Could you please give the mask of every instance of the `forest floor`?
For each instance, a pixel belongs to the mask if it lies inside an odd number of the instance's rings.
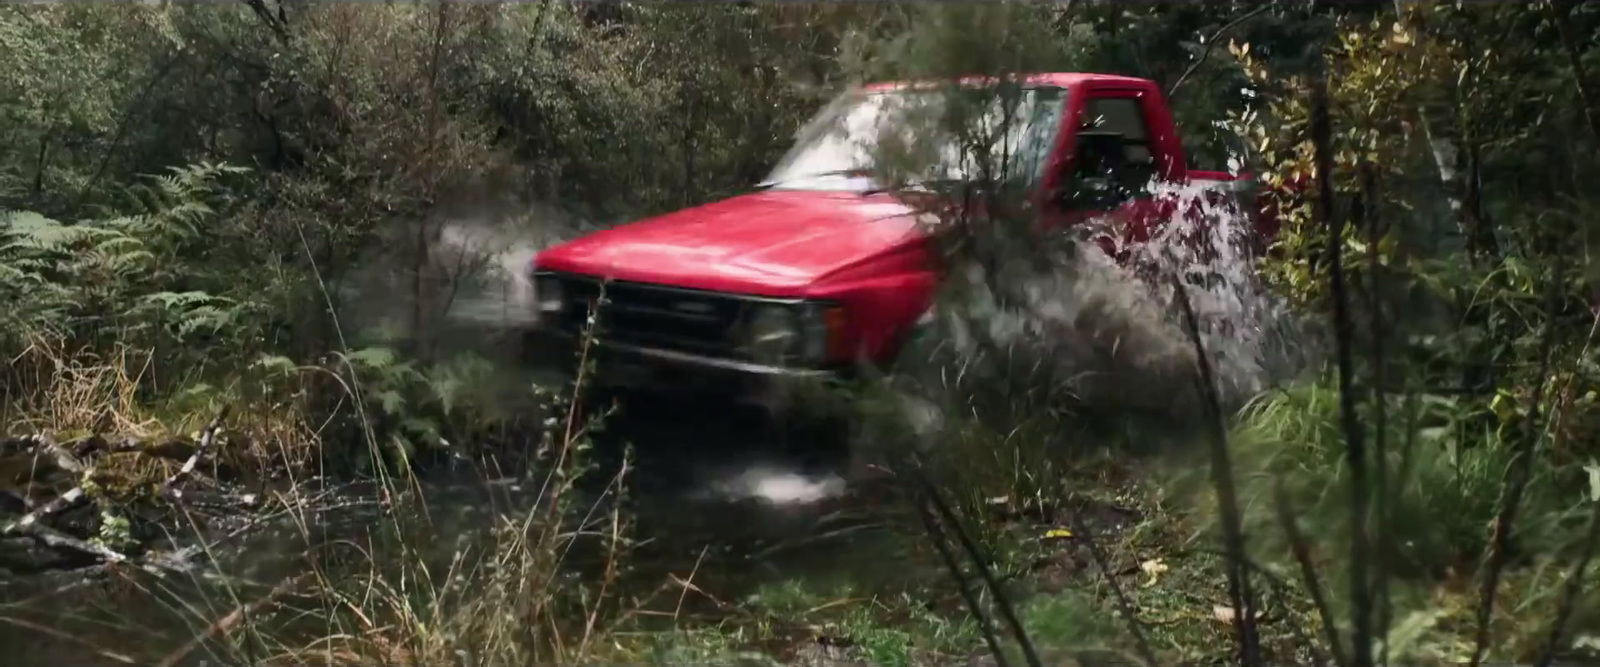
[[[539,492],[532,480],[487,474],[477,465],[438,465],[392,495],[382,485],[244,475],[230,465],[230,432],[223,427],[186,438],[116,441],[101,437],[18,437],[3,441],[7,536],[0,540],[0,633],[22,649],[15,664],[146,664],[158,658],[250,653],[310,655],[324,637],[301,617],[330,604],[329,582],[385,569],[398,589],[407,572],[460,571],[462,544],[492,542],[497,530],[525,515]],[[615,594],[628,599],[608,609],[605,636],[586,657],[686,664],[735,659],[792,664],[966,664],[986,654],[982,639],[914,513],[882,473],[852,462],[805,470],[772,454],[769,430],[758,422],[655,416],[616,423],[606,438],[633,444],[628,501],[604,503],[606,484],[579,485],[574,505],[617,509],[632,537]],[[1115,586],[1129,598],[1150,644],[1166,662],[1224,659],[1231,644],[1225,581],[1217,554],[1188,545],[1183,522],[1134,465],[1104,461],[1081,466],[1071,507],[986,498],[993,512],[969,528],[998,549],[992,562],[1040,649],[1058,657],[1135,654],[1136,643],[1117,611]],[[416,634],[473,604],[450,596],[445,582],[432,582],[436,592],[407,611],[365,608],[367,615],[421,616],[409,630],[369,618],[368,635],[397,635],[347,644],[339,655],[372,657],[378,645],[428,644]],[[1298,659],[1307,607],[1288,589],[1268,591],[1262,620],[1271,656]],[[576,576],[604,579],[582,556],[571,559]],[[411,512],[401,496],[424,499]],[[602,453],[599,470],[617,469]],[[371,562],[387,557],[416,564]]]
[[[64,434],[9,438],[0,443],[0,519],[0,638],[16,665],[198,664],[203,659],[280,664],[498,663],[519,656],[551,661],[672,664],[927,665],[996,664],[924,525],[887,474],[858,458],[804,467],[778,454],[771,425],[728,412],[668,409],[618,419],[595,437],[591,468],[565,497],[562,535],[597,539],[541,542],[538,523],[550,477],[506,473],[481,461],[437,461],[409,480],[350,482],[309,475],[247,473],[242,461],[264,461],[240,434],[208,427],[186,437],[121,439]],[[1175,487],[1169,472],[1181,462],[1108,451],[1060,466],[1057,497],[977,488],[951,492],[981,494],[964,526],[992,551],[989,564],[1047,664],[1132,664],[1146,645],[1163,665],[1226,662],[1236,646],[1223,559],[1203,529],[1189,493]],[[1255,568],[1263,653],[1273,664],[1314,663],[1320,623],[1292,573]],[[1435,590],[1446,621],[1470,618],[1474,588],[1466,578]],[[531,617],[551,630],[507,641]],[[626,494],[615,494],[618,473],[626,473]]]

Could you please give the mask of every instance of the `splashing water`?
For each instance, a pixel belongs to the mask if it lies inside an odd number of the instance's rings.
[[[532,323],[531,314],[535,312],[533,286],[527,276],[527,267],[537,249],[529,241],[509,238],[503,231],[485,224],[462,221],[453,221],[441,226],[434,254],[444,263],[456,262],[463,258],[474,260],[479,269],[474,275],[456,277],[465,283],[449,306],[447,317],[454,321],[481,325],[504,326]]]
[[[836,475],[827,475],[812,477],[789,471],[774,468],[757,466],[744,470],[734,476],[713,482],[707,490],[707,495],[726,500],[755,500],[774,505],[805,505],[840,496],[846,489],[846,480]]]
[[[1193,404],[1194,349],[1175,299],[1173,276],[1202,278],[1185,287],[1223,404],[1234,405],[1280,382],[1303,366],[1301,356],[1311,349],[1284,302],[1269,292],[1256,272],[1254,219],[1237,198],[1219,197],[1215,185],[1153,183],[1148,189],[1157,200],[1172,203],[1171,213],[1154,224],[1148,241],[1110,244],[1129,260],[1119,264],[1092,239],[1122,237],[1109,217],[1089,220],[1073,234],[1000,238],[1005,232],[986,228],[955,261],[928,333],[939,358],[927,368],[911,369],[922,378],[918,392],[931,391],[949,411],[983,394],[1003,404],[1028,396],[1052,404],[1065,394],[1075,402],[1104,408],[1186,412]]]
[[[574,225],[551,211],[544,211],[535,219],[509,218],[493,222],[478,218],[465,218],[447,221],[440,226],[433,253],[435,262],[445,266],[445,270],[464,265],[474,266],[476,270],[464,277],[446,315],[448,319],[463,324],[494,327],[526,326],[533,324],[537,310],[535,289],[528,272],[533,257],[541,250],[574,233]]]
[[[1257,270],[1258,226],[1241,198],[1248,192],[1235,191],[1236,196],[1220,196],[1214,183],[1183,184],[1152,182],[1148,187],[1155,197],[1176,202],[1173,212],[1155,227],[1148,242],[1124,245],[1138,274],[1167,277],[1156,284],[1156,291],[1164,301],[1175,297],[1170,276],[1190,276],[1185,292],[1196,317],[1201,342],[1215,369],[1218,389],[1225,397],[1244,398],[1266,390],[1301,368],[1311,347],[1287,303],[1269,291]]]

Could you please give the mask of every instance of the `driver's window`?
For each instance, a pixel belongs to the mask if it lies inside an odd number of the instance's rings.
[[[1150,143],[1149,129],[1138,98],[1132,97],[1101,97],[1088,99],[1083,117],[1084,129],[1121,135],[1123,172],[1119,176],[1123,186],[1133,192],[1143,192],[1155,171],[1154,158]]]

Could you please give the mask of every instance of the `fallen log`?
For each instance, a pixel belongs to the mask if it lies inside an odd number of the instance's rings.
[[[35,444],[34,451],[37,455],[41,450],[50,457],[58,468],[69,473],[80,474],[84,471],[85,467],[74,455],[57,444],[54,439],[47,434],[39,434],[33,437]]]
[[[9,523],[0,530],[0,536],[5,536],[25,534],[40,522],[83,503],[87,498],[84,488],[80,485],[71,489],[43,506],[25,515],[19,520]]]
[[[225,407],[212,421],[202,434],[198,446],[180,469],[166,480],[161,491],[162,496],[176,500],[182,497],[182,492],[175,486],[192,474],[198,463],[212,447],[223,421],[229,411]]]
[[[127,564],[158,576],[183,569],[180,562],[187,559],[179,555],[179,563],[164,562],[159,559],[136,559],[100,543],[52,527],[48,524],[53,518],[87,503],[91,499],[83,481],[65,492],[35,508],[25,493],[20,496],[27,513],[15,520],[0,526],[0,537],[24,537],[62,553],[70,552],[91,557],[106,565]],[[69,451],[46,433],[22,438],[5,440],[9,444],[26,444],[31,456],[49,458],[57,468],[83,479],[93,475],[94,468],[77,459],[76,453],[136,451],[140,449],[137,440],[127,439],[113,445],[99,436],[90,436],[75,443]],[[179,486],[193,475],[200,462],[214,446],[228,410],[222,410],[202,432],[199,442],[181,468],[163,480],[158,492],[161,497],[177,502],[183,495]]]

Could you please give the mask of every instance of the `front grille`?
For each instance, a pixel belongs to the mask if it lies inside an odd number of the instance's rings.
[[[740,358],[737,330],[747,308],[755,302],[747,298],[701,291],[624,282],[612,281],[604,285],[605,302],[599,306],[595,335],[597,340],[725,358]],[[575,335],[582,333],[590,307],[601,294],[601,283],[595,279],[573,276],[559,276],[566,299],[557,324],[564,332]]]

